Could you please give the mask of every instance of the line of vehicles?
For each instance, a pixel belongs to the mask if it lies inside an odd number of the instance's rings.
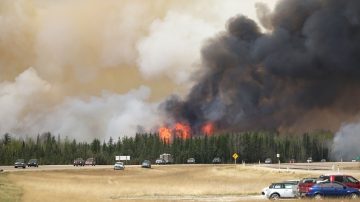
[[[38,167],[39,163],[37,159],[31,159],[26,163],[24,159],[17,159],[14,164],[15,169],[16,168],[37,167]],[[96,159],[94,158],[87,158],[87,161],[82,158],[75,158],[73,162],[73,166],[95,166],[96,164]],[[155,160],[155,164],[159,165],[166,164],[170,164],[175,163],[171,154],[163,153],[165,154],[161,154],[159,158]],[[114,170],[124,170],[125,166],[123,162],[119,161],[117,161],[114,165]],[[144,168],[151,168],[151,161],[149,160],[144,160],[140,165]],[[212,163],[217,164],[223,163],[220,157],[215,157],[212,161]],[[189,164],[195,164],[196,162],[195,158],[188,158],[186,162]]]
[[[95,166],[96,164],[95,158],[88,158],[85,162],[84,159],[80,158],[78,158],[74,160],[73,165],[76,166],[83,166],[87,165],[91,166]]]
[[[272,164],[273,162],[271,158],[266,158],[264,162],[266,164]],[[312,157],[308,157],[310,158],[307,158],[306,162],[308,163],[312,163],[313,161]],[[289,160],[288,163],[296,163],[296,160],[293,158]],[[326,159],[321,159],[320,162],[326,162]]]
[[[163,153],[165,154],[161,154],[158,159],[155,160],[155,164],[160,165],[171,164],[174,162],[173,158],[171,154]],[[125,168],[124,162],[118,161],[114,163],[114,170],[124,170]],[[151,161],[149,160],[145,160],[141,163],[141,167],[144,168],[151,168]],[[220,157],[215,157],[212,161],[213,164],[218,164],[222,163],[222,161]],[[189,164],[195,164],[196,162],[195,158],[188,158],[186,162]]]
[[[21,167],[24,169],[27,167],[38,167],[38,160],[36,159],[31,159],[26,163],[24,159],[17,159],[14,164],[15,169],[16,168]]]
[[[300,198],[304,197],[318,199],[338,197],[347,197],[351,199],[358,199],[360,195],[360,184],[358,180],[352,176],[348,175],[338,174],[329,174],[325,175],[322,175],[316,178],[305,178],[301,180],[290,180],[276,183],[272,183],[269,187],[264,188],[262,191],[262,195],[265,195],[265,197],[272,200],[276,200],[282,198]]]

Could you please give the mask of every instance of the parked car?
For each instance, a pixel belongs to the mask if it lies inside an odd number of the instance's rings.
[[[307,159],[307,163],[312,163],[313,162],[312,157],[310,157]]]
[[[124,170],[125,168],[124,163],[122,162],[116,162],[114,165],[114,170]]]
[[[151,162],[148,160],[144,160],[141,165],[142,168],[151,168]]]
[[[344,184],[349,187],[360,189],[360,185],[359,181],[355,178],[349,175],[335,174],[332,174],[328,175],[323,175],[319,177],[321,181],[335,182],[339,182]]]
[[[321,162],[326,162],[326,159],[321,159],[320,163]]]
[[[159,165],[162,164],[166,164],[166,161],[163,159],[159,159],[161,158],[157,159],[156,158],[155,164]]]
[[[14,164],[14,167],[17,168],[19,167],[26,168],[25,160],[23,159],[17,159]]]
[[[317,199],[321,199],[324,197],[349,197],[353,199],[357,199],[359,197],[360,193],[359,189],[349,187],[341,183],[337,182],[323,182],[316,184],[309,188],[309,190],[305,196]]]
[[[289,163],[295,163],[296,162],[295,159],[291,159],[290,158]]]
[[[38,160],[36,159],[30,159],[27,164],[28,167],[38,167]]]
[[[189,158],[188,160],[187,158],[187,163],[190,164],[194,164],[195,163],[195,159],[193,158]]]
[[[265,164],[271,164],[272,162],[271,158],[266,158],[265,160]]]
[[[220,157],[215,157],[212,161],[213,164],[221,164],[222,162]]]
[[[88,165],[95,166],[96,164],[95,158],[89,158],[85,161],[85,165]]]
[[[272,200],[276,200],[282,198],[293,198],[297,197],[297,194],[295,189],[294,188],[295,184],[294,183],[282,182],[280,183],[275,183],[271,184],[268,188],[264,188],[262,192],[262,195],[265,195],[265,197]]]
[[[81,158],[78,158],[74,160],[73,165],[76,166],[84,166],[85,165],[85,161]]]
[[[304,197],[309,190],[309,188],[313,186],[317,182],[317,178],[305,178],[301,180],[298,185],[298,193],[299,197]]]

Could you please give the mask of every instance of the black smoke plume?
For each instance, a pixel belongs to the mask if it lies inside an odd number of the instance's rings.
[[[174,95],[161,106],[172,120],[186,122],[195,130],[199,130],[204,123],[213,122],[218,130],[239,130],[272,129],[291,127],[300,121],[307,123],[319,122],[319,126],[331,128],[333,123],[325,121],[329,114],[336,118],[338,113],[347,116],[354,116],[360,112],[360,0],[285,0],[278,3],[273,14],[261,4],[257,5],[257,12],[265,28],[270,29],[262,34],[258,25],[252,20],[244,16],[235,16],[227,21],[226,30],[208,41],[201,50],[203,69],[197,82],[184,101]]]

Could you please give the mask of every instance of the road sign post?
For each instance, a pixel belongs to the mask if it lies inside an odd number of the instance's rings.
[[[236,161],[239,156],[237,153],[235,153],[231,156],[234,158],[235,165],[236,165]]]
[[[277,153],[278,162],[279,166],[279,171],[280,169],[280,155],[281,154]]]

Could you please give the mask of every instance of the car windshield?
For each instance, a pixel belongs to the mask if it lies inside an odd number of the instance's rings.
[[[151,162],[148,160],[144,160],[143,164],[144,163],[145,164],[149,164]]]
[[[32,163],[38,161],[35,159],[31,159],[28,161]]]
[[[87,161],[93,161],[93,158],[88,158]]]
[[[24,162],[24,159],[17,159],[16,163],[17,162],[21,162],[20,163]]]
[[[348,182],[355,183],[360,182],[358,180],[350,176],[347,176],[346,178]]]
[[[123,163],[121,162],[116,162],[115,165],[123,165]]]
[[[305,179],[301,182],[304,183],[315,183],[316,180],[314,179]]]

